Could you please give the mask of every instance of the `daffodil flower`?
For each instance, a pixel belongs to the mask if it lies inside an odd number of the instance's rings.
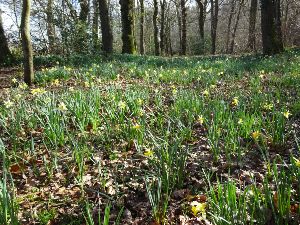
[[[46,90],[43,88],[35,88],[37,89],[32,89],[31,92],[32,95],[37,95],[46,93]]]
[[[238,97],[234,97],[231,103],[233,106],[238,106],[239,102]]]
[[[287,119],[292,115],[289,111],[288,109],[287,111],[286,111],[282,113],[285,118]]]
[[[11,108],[14,104],[12,101],[8,100],[6,101],[4,101],[4,105],[7,109]]]
[[[205,96],[208,96],[209,94],[208,90],[204,90],[202,94]]]
[[[127,106],[125,102],[124,101],[120,101],[118,104],[119,109],[124,110],[126,107]]]
[[[243,119],[240,118],[238,121],[239,126],[240,125],[243,124]]]
[[[201,203],[196,201],[192,201],[194,202],[191,202],[191,210],[194,216],[199,216],[203,218],[206,218],[206,203]]]
[[[61,102],[58,106],[58,109],[63,112],[63,111],[67,111],[68,110],[65,104],[63,103],[65,102]]]
[[[135,124],[131,127],[135,130],[139,130],[141,127],[141,125],[140,125],[136,123],[137,124]]]
[[[149,149],[147,149],[144,151],[144,155],[148,157],[153,157],[154,153],[153,150]]]
[[[299,169],[300,167],[300,160],[294,157],[293,157],[295,164]]]
[[[202,125],[204,122],[204,118],[201,114],[200,116],[198,116],[197,122]]]
[[[260,134],[260,132],[258,131],[256,131],[252,133],[252,138],[255,140],[259,138]]]

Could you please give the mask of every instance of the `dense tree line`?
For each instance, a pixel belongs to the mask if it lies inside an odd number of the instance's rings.
[[[300,3],[296,0],[189,0],[95,0],[91,1],[83,0],[78,0],[77,4],[68,0],[60,2],[56,0],[39,0],[32,4],[32,31],[31,36],[29,30],[30,0],[22,0],[22,8],[18,8],[18,0],[10,4],[10,0],[6,0],[0,7],[6,7],[6,13],[11,15],[21,34],[24,58],[32,58],[31,37],[33,38],[33,46],[37,53],[63,54],[96,52],[100,50],[106,54],[120,51],[124,53],[133,54],[139,51],[140,54],[170,55],[177,54],[184,55],[188,54],[225,53],[232,54],[236,52],[262,50],[264,54],[274,54],[283,51],[284,46],[299,45],[300,22]],[[5,33],[0,14],[0,57],[1,63],[12,56]],[[26,81],[28,84],[32,78],[32,59],[24,61]],[[39,35],[34,34],[35,29],[39,29]],[[21,22],[19,27],[19,15],[21,15]],[[11,48],[17,48],[14,44]],[[13,31],[6,30],[11,34]]]

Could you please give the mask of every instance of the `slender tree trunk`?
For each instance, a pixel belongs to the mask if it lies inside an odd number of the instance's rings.
[[[81,11],[80,9],[79,19],[81,22],[86,23],[87,21],[88,16],[89,12],[89,5],[87,0],[79,0]]]
[[[179,48],[181,52],[182,40],[182,21],[181,14],[179,8],[181,7],[177,4],[177,0],[175,3],[176,3],[176,12],[178,24],[178,28],[179,40]]]
[[[235,39],[238,26],[240,18],[241,10],[244,3],[244,0],[239,0],[239,5],[237,14],[235,23],[234,28],[232,34],[230,46],[229,53],[232,54],[234,50]]]
[[[204,27],[205,17],[206,11],[205,13],[206,7],[207,2],[205,1],[203,4],[203,0],[196,0],[199,10],[198,22],[200,38],[200,50],[201,54],[204,54]]]
[[[162,0],[164,1],[160,1],[161,11],[160,29],[160,44],[161,54],[163,55],[165,52],[165,43],[166,39],[165,34],[165,18],[166,4],[166,0]]]
[[[98,39],[99,25],[99,13],[98,0],[93,0],[93,8],[94,12],[93,17],[92,34],[93,40],[93,47],[95,51],[98,47],[98,43],[99,43]]]
[[[181,8],[182,27],[182,36],[181,53],[182,55],[186,55],[187,43],[187,15],[186,0],[181,0],[180,4]]]
[[[154,5],[153,19],[154,35],[154,39],[155,51],[155,55],[158,56],[159,54],[159,31],[157,23],[158,11],[158,1],[156,0],[153,1]]]
[[[145,15],[144,6],[144,0],[139,0],[140,4],[140,54],[143,55],[145,54],[144,35],[144,13]]]
[[[33,55],[31,42],[30,33],[30,0],[23,0],[23,6],[22,11],[21,24],[20,28],[21,30],[22,44],[24,59],[24,82],[30,86],[33,82],[34,78],[33,65]]]
[[[228,19],[227,29],[226,36],[226,53],[229,53],[229,44],[230,40],[231,26],[233,17],[235,12],[234,13],[235,9],[235,1],[237,0],[231,0],[230,5],[230,13]]]
[[[107,0],[99,0],[99,8],[101,25],[102,39],[102,50],[106,53],[112,53],[113,49],[113,36],[110,22],[109,11],[108,7]]]
[[[122,53],[125,53],[132,54],[136,53],[135,43],[134,30],[134,21],[133,8],[134,4],[133,0],[120,0],[121,9],[122,29],[122,40],[123,44],[122,49]]]
[[[1,13],[1,8],[0,10],[0,64],[4,63],[6,61],[12,57],[11,53],[9,49],[7,40],[5,36],[2,20]]]
[[[255,33],[256,27],[257,9],[258,5],[258,0],[251,0],[250,10],[249,21],[248,41],[248,49],[252,51],[256,51],[256,37]]]
[[[48,0],[47,5],[46,15],[47,19],[47,33],[49,46],[48,50],[50,53],[54,51],[55,41],[55,28],[53,14],[53,0]]]
[[[283,51],[282,35],[281,31],[280,10],[280,0],[261,0],[261,28],[262,32],[263,52],[264,54],[269,55],[275,54],[279,53]]]
[[[216,52],[216,47],[217,29],[218,21],[219,5],[219,1],[217,0],[210,0],[211,4],[211,40],[212,44],[211,49],[211,54],[215,54]]]

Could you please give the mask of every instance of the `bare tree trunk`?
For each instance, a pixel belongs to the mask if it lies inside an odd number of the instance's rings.
[[[248,40],[248,48],[252,51],[256,51],[256,37],[255,33],[256,27],[257,9],[258,5],[258,0],[251,0],[250,10],[249,23]]]
[[[179,11],[179,6],[177,0],[175,1],[176,11],[176,12],[178,24],[179,44],[180,47],[179,47],[181,51],[182,41],[182,22],[181,13]]]
[[[89,5],[87,0],[79,0],[81,11],[80,9],[79,19],[81,22],[86,23],[87,21],[88,16],[89,12]]]
[[[261,26],[262,32],[263,52],[264,54],[269,55],[275,54],[279,53],[283,51],[282,35],[281,30],[281,23],[280,18],[281,20],[280,11],[280,0],[261,0]]]
[[[144,13],[145,15],[144,6],[144,0],[139,0],[140,4],[140,54],[143,55],[145,54],[144,35]]]
[[[10,59],[12,55],[9,49],[7,40],[5,36],[2,20],[1,13],[1,8],[0,11],[0,64],[1,64]]]
[[[102,50],[106,53],[112,53],[113,49],[113,36],[110,21],[109,12],[108,7],[107,0],[99,0],[99,8],[101,25],[102,39]]]
[[[216,52],[216,47],[217,29],[218,21],[219,5],[219,1],[217,0],[210,0],[211,4],[211,40],[212,44],[211,49],[211,54],[215,54]]]
[[[204,41],[205,43],[204,36],[204,25],[206,13],[206,10],[207,0],[205,0],[203,3],[203,0],[196,0],[199,10],[198,23],[199,27],[200,41],[200,51],[202,55],[204,52]]]
[[[166,39],[165,34],[165,18],[166,4],[166,0],[162,0],[164,1],[160,1],[161,11],[160,29],[160,44],[161,54],[163,55],[165,52],[165,43]]]
[[[55,41],[55,28],[53,14],[53,0],[48,0],[47,5],[46,15],[47,17],[47,33],[49,46],[48,50],[50,53],[54,51]]]
[[[232,19],[233,19],[235,8],[235,1],[237,0],[231,0],[230,5],[230,13],[228,19],[227,29],[226,36],[226,53],[230,52],[229,51],[230,34],[231,30]]]
[[[21,31],[22,43],[24,59],[24,82],[30,86],[33,82],[34,78],[33,65],[33,55],[31,42],[30,33],[30,0],[23,0],[22,16],[21,21],[21,25],[20,27]]]
[[[241,10],[244,3],[244,0],[239,0],[239,5],[237,14],[235,23],[234,28],[232,33],[231,42],[230,46],[229,53],[232,54],[234,49],[235,39],[238,26],[240,18]]]
[[[186,0],[181,0],[180,4],[181,8],[182,27],[182,38],[181,49],[181,53],[182,55],[186,55],[187,43],[187,15]]]
[[[159,54],[159,31],[157,23],[158,11],[158,1],[156,0],[153,1],[154,5],[153,19],[154,35],[154,39],[155,51],[155,55],[158,56]]]
[[[136,53],[135,43],[134,30],[134,16],[133,14],[134,4],[133,0],[120,0],[121,9],[122,27],[122,40],[123,44],[122,49],[122,53],[125,53],[132,54]]]
[[[95,51],[98,47],[99,39],[98,41],[99,24],[99,13],[98,0],[93,0],[93,8],[94,12],[93,17],[92,34],[93,42],[93,47]]]

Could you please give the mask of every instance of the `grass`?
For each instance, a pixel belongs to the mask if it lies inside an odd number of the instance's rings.
[[[114,222],[124,224],[129,221],[140,220],[144,223],[178,224],[180,219],[190,223],[196,220],[205,220],[215,224],[299,224],[300,183],[299,154],[297,148],[300,96],[300,51],[295,49],[273,57],[264,57],[260,55],[176,58],[117,55],[106,58],[86,56],[75,56],[64,58],[56,56],[38,57],[35,61],[40,70],[36,72],[36,85],[30,89],[18,79],[12,81],[12,88],[2,90],[0,96],[0,137],[3,141],[6,154],[1,183],[2,191],[1,200],[10,203],[1,205],[7,222],[16,216],[27,224],[38,222],[46,224],[50,221],[63,224],[109,224]],[[7,185],[13,185],[6,177],[13,177],[16,191],[15,196],[7,192]],[[13,213],[16,208],[19,204],[19,213]],[[209,170],[210,177],[202,173]]]

